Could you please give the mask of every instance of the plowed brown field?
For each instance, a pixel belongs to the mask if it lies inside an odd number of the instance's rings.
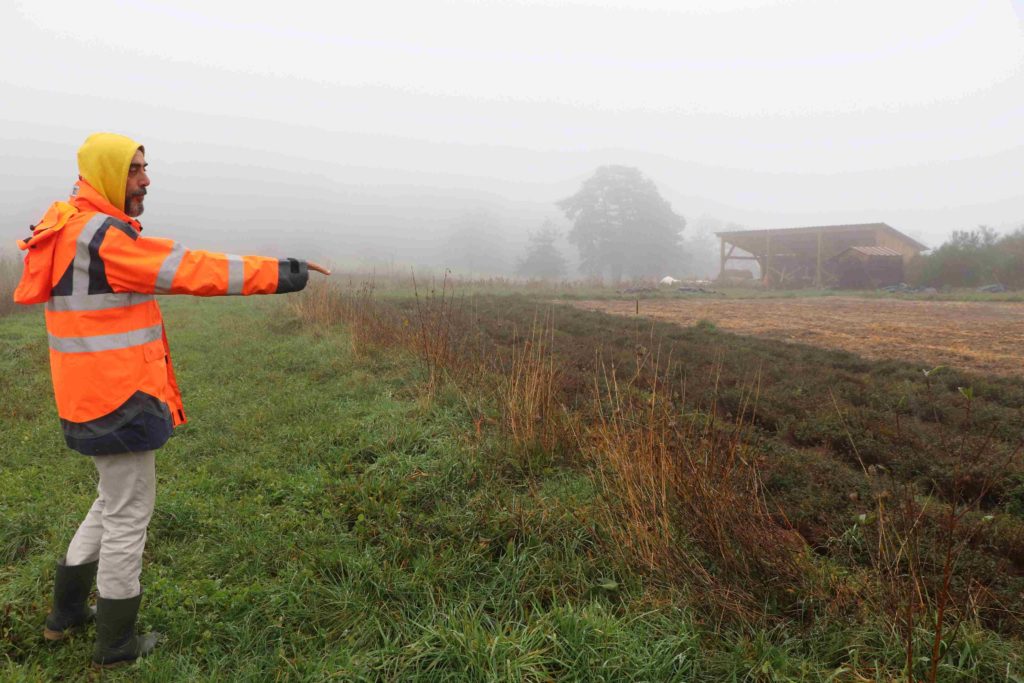
[[[861,299],[850,297],[823,297],[819,298],[740,300],[640,300],[639,309],[642,317],[688,325],[707,319],[727,331],[850,351],[871,359],[899,359],[920,363],[924,366],[948,365],[959,369],[1004,375],[1024,375],[1024,303],[952,302]],[[627,316],[636,315],[636,301],[573,301],[580,308]]]

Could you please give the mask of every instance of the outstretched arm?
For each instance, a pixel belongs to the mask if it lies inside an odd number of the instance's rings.
[[[185,294],[203,296],[269,294],[294,292],[302,289],[307,285],[309,269],[327,275],[330,271],[319,265],[300,260],[247,255],[243,256],[189,249],[169,239],[142,237],[129,228],[108,230],[99,249],[107,280],[114,291],[165,294]]]

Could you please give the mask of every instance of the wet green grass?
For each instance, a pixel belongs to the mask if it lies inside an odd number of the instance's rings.
[[[158,496],[144,563],[142,624],[167,635],[153,656],[104,679],[160,681],[378,680],[413,681],[762,681],[889,680],[901,670],[900,643],[882,624],[824,620],[718,624],[709,619],[683,586],[667,587],[616,563],[602,549],[603,532],[592,513],[599,500],[586,473],[549,459],[542,468],[529,467],[498,431],[477,431],[472,400],[448,384],[427,398],[425,369],[411,357],[389,349],[355,355],[345,330],[309,331],[274,300],[175,300],[164,303],[174,359],[190,420],[158,455]],[[44,644],[40,627],[48,606],[53,567],[92,500],[96,473],[89,459],[64,448],[53,404],[41,310],[0,319],[0,634],[0,680],[87,680],[92,629],[55,648]],[[966,624],[944,661],[943,680],[1021,680],[1019,642]]]

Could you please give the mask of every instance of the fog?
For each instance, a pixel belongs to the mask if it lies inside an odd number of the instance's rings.
[[[172,237],[192,247],[327,260],[339,265],[450,267],[462,272],[511,273],[531,233],[549,219],[564,233],[570,225],[555,206],[603,164],[639,167],[688,224],[683,234],[694,257],[678,274],[712,274],[718,269],[713,230],[732,225],[765,228],[882,221],[934,247],[953,231],[985,224],[1004,231],[1024,224],[1024,0],[923,1],[620,0],[342,3],[330,10],[305,1],[256,7],[242,2],[40,2],[6,2],[0,10],[0,221],[8,250],[52,200],[64,198],[75,179],[75,150],[89,132],[104,130],[129,134],[146,145],[152,183],[142,222],[149,234]],[[559,246],[572,263],[577,256],[564,238]]]

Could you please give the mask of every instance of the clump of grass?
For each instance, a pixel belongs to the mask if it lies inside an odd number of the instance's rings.
[[[765,498],[755,455],[745,443],[743,417],[722,425],[714,412],[685,414],[672,400],[660,372],[655,368],[653,383],[642,390],[630,380],[620,381],[615,369],[604,366],[595,386],[596,419],[583,429],[581,447],[594,464],[593,471],[606,500],[606,525],[612,537],[612,546],[629,564],[638,564],[676,582],[681,578],[713,595],[717,606],[753,617],[764,598],[791,590],[810,567],[805,561],[804,543],[794,531],[773,515]]]
[[[301,295],[292,299],[290,303],[293,312],[306,322],[327,330],[339,324],[345,324],[349,330],[352,348],[357,354],[366,352],[372,349],[390,346],[401,342],[406,334],[397,311],[378,305],[375,294],[377,289],[373,281],[357,281],[349,280],[346,284],[320,283],[311,284]]]
[[[537,315],[532,322],[528,336],[521,338],[517,335],[512,344],[510,361],[501,373],[498,392],[506,429],[515,443],[522,447],[538,447],[549,451],[558,449],[564,440],[563,412],[557,401],[556,388],[559,372],[554,351],[554,331],[552,315],[549,310],[542,318]]]
[[[436,391],[444,373],[452,368],[460,357],[456,355],[454,342],[455,332],[455,312],[454,285],[450,283],[446,271],[439,291],[434,281],[421,297],[419,284],[413,276],[415,308],[412,312],[412,337],[411,341],[421,360],[425,363],[428,374],[427,392],[431,395]]]

